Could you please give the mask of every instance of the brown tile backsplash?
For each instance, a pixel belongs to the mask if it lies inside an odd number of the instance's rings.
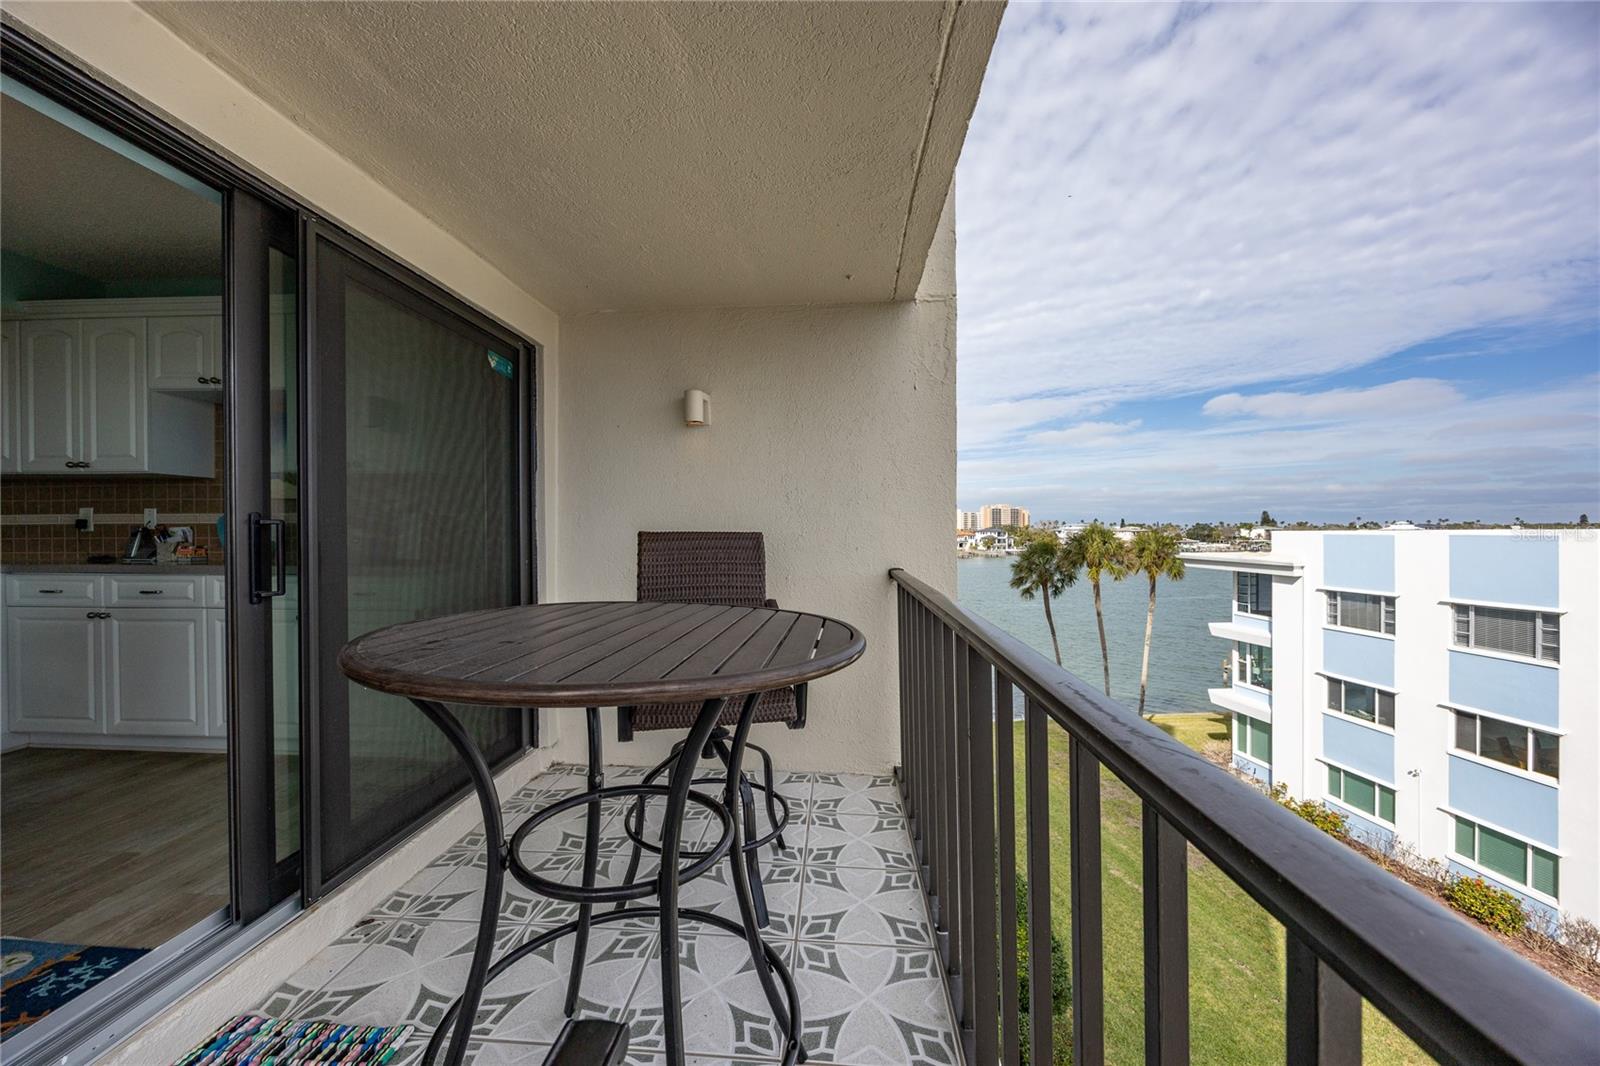
[[[0,478],[0,516],[35,515],[69,515],[75,518],[79,507],[93,507],[97,514],[138,514],[152,506],[162,514],[222,514],[224,507],[225,439],[222,406],[215,407],[215,440],[216,472],[211,479],[157,477],[147,478],[118,476],[86,477],[13,476]],[[81,533],[70,525],[0,525],[0,561],[31,564],[82,563],[90,554],[120,554],[134,525],[103,523],[97,518],[94,532]],[[194,526],[196,543],[209,549],[211,563],[222,562],[221,546],[214,523],[185,523]]]

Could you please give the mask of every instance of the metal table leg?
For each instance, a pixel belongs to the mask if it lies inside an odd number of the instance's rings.
[[[753,966],[779,1026],[786,1036],[784,1063],[806,1060],[806,1052],[800,1041],[798,1003],[795,999],[796,1016],[791,1018],[768,957],[769,952],[760,935],[765,916],[758,911],[750,878],[752,857],[743,847],[746,818],[753,813],[746,804],[750,802],[742,771],[742,761],[759,693],[746,698],[739,721],[728,752],[724,802],[732,814],[734,840],[728,855],[745,937],[750,950]]]
[[[589,940],[593,903],[579,904],[579,921],[564,1008],[565,1017],[572,1017],[579,997]],[[592,889],[596,882],[599,847],[601,801],[598,797],[587,805],[583,873],[583,887]],[[589,707],[586,711],[589,765],[587,777],[588,791],[594,793],[604,785],[601,725],[598,707]]]
[[[481,806],[484,825],[486,857],[485,893],[471,966],[444,1062],[446,1066],[459,1066],[465,1059],[471,1031],[483,993],[494,947],[507,863],[503,825],[493,776],[483,756],[470,736],[452,713],[439,703],[413,699],[413,703],[440,729],[467,765]],[[450,1030],[448,1016],[435,1031],[424,1054],[423,1063],[434,1063],[445,1032]]]
[[[660,942],[664,1033],[668,1066],[684,1066],[681,983],[679,977],[679,917],[678,913],[680,848],[684,816],[698,758],[716,725],[726,700],[718,698],[705,701],[685,743],[683,754],[673,766],[663,824],[662,848],[657,891],[660,914]]]

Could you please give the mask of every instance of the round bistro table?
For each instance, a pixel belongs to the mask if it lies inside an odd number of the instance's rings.
[[[430,1040],[423,1062],[433,1063],[448,1032],[447,1066],[460,1065],[486,984],[519,960],[568,934],[577,937],[564,1008],[569,1018],[575,1009],[591,927],[644,915],[659,918],[664,1028],[668,1063],[681,1066],[684,1058],[678,943],[680,918],[707,923],[744,937],[775,1019],[785,1035],[785,1063],[802,1060],[800,1006],[792,978],[781,958],[760,936],[746,864],[740,789],[742,759],[757,700],[762,692],[796,685],[842,669],[863,655],[865,643],[856,628],[830,618],[786,610],[681,603],[587,602],[532,605],[481,611],[387,627],[359,637],[342,648],[338,664],[349,678],[369,688],[406,697],[442,731],[468,768],[483,811],[487,860],[485,896],[465,991],[446,1013]],[[533,813],[507,840],[493,777],[484,757],[445,702],[490,706],[586,709],[589,745],[588,789]],[[603,785],[599,707],[693,701],[700,709],[667,784]],[[613,798],[665,797],[659,871],[651,876],[618,884],[596,885],[601,802]],[[579,917],[491,960],[506,871],[534,892],[579,905]],[[577,807],[587,808],[583,884],[551,880],[530,870],[518,849],[534,827]],[[729,858],[740,922],[703,910],[678,907],[679,886],[713,868],[723,857]],[[692,789],[697,762],[730,702],[740,708],[721,798]],[[680,847],[684,815],[690,802],[710,811],[723,828],[717,846],[686,854]],[[595,914],[594,904],[621,903],[619,909]],[[654,895],[654,906],[625,906]]]

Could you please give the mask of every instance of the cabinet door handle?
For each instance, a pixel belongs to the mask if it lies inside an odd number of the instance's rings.
[[[141,589],[137,591],[139,595],[163,595],[165,590],[161,589]]]
[[[197,382],[201,384],[208,384],[208,379],[202,376],[197,378]]]
[[[87,612],[86,617],[90,619],[107,619],[111,617],[110,612]]]
[[[44,588],[36,590],[40,594],[60,594],[64,592],[64,589],[52,588]]]

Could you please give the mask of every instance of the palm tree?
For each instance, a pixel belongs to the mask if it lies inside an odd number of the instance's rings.
[[[1103,575],[1108,574],[1116,581],[1127,575],[1125,546],[1112,529],[1095,520],[1073,536],[1071,548],[1074,556],[1089,578],[1093,589],[1093,599],[1102,654],[1105,692],[1111,695],[1108,648],[1103,617],[1101,581]]]
[[[1182,580],[1185,575],[1185,565],[1179,554],[1179,538],[1173,531],[1162,529],[1145,529],[1136,533],[1129,547],[1128,570],[1145,574],[1149,583],[1149,592],[1140,686],[1139,713],[1142,717],[1145,711],[1150,651],[1155,610],[1158,578],[1163,577],[1173,580]]]
[[[1078,579],[1079,567],[1074,564],[1069,548],[1052,533],[1024,532],[1022,532],[1021,553],[1013,559],[1010,584],[1024,600],[1031,600],[1036,592],[1040,592],[1057,664],[1062,665],[1061,650],[1051,607],[1051,596],[1058,597]]]

